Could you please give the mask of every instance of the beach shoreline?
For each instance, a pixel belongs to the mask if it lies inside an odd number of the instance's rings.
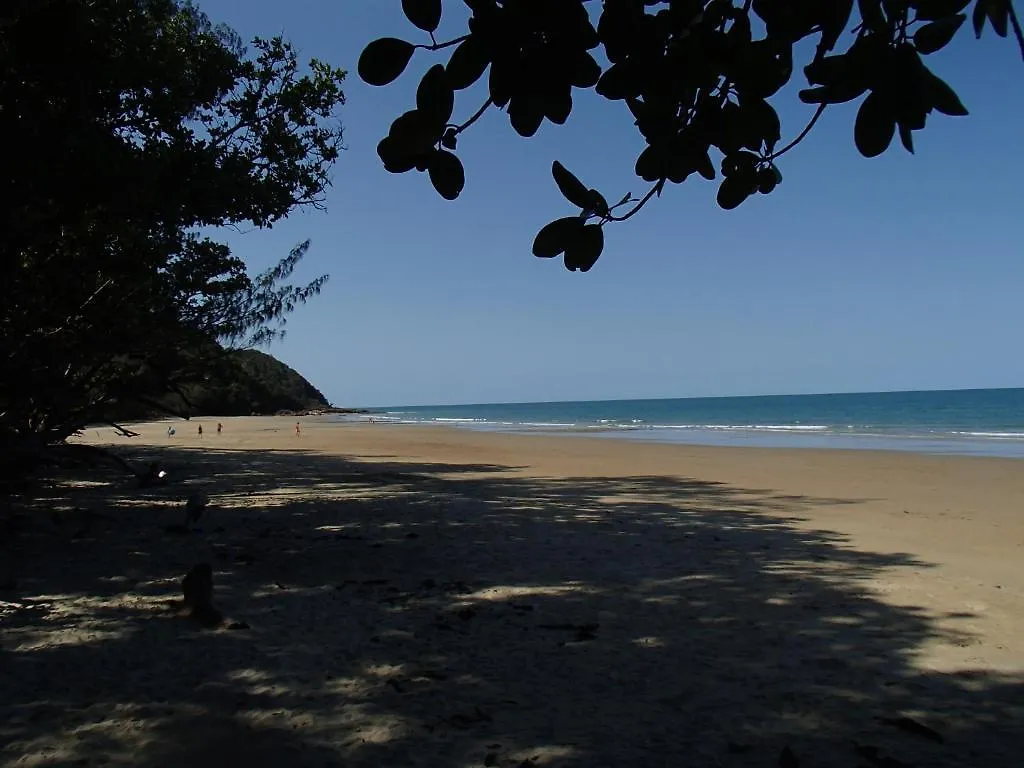
[[[399,424],[424,424],[503,433],[577,435],[694,445],[886,450],[957,455],[982,455],[1024,458],[1024,389],[995,389],[713,397],[386,407],[354,418],[357,422],[372,419]]]
[[[112,754],[115,761],[158,765],[248,763],[459,766],[766,765],[787,746],[808,765],[857,766],[855,744],[912,764],[1016,766],[1024,741],[1019,731],[1024,685],[1024,479],[1017,459],[861,451],[707,447],[380,424],[337,424],[318,416],[209,418],[130,425],[140,437],[117,437],[111,427],[93,428],[77,439],[110,449],[132,462],[162,461],[169,485],[143,491],[113,473],[100,485],[54,486],[49,507],[89,506],[102,512],[99,529],[76,538],[43,528],[26,533],[19,567],[18,610],[5,618],[3,646],[11,683],[0,697],[2,755],[32,766]],[[199,630],[159,612],[188,568],[200,559],[213,563],[216,602],[227,614],[252,626],[242,632]],[[208,495],[211,510],[189,535],[161,535],[193,491]],[[908,717],[941,733],[942,744],[885,723]],[[39,678],[38,669],[62,669],[62,679]]]

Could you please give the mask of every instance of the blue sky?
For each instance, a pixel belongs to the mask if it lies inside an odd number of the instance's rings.
[[[307,236],[313,242],[299,278],[331,273],[322,296],[293,314],[286,338],[268,350],[303,373],[337,405],[384,405],[1024,386],[1021,313],[1024,266],[1020,234],[1024,68],[1013,42],[996,39],[989,28],[979,43],[968,32],[928,63],[958,91],[972,115],[958,119],[933,114],[926,129],[915,134],[915,157],[896,146],[880,158],[863,160],[852,145],[855,104],[831,108],[802,146],[779,161],[786,180],[772,195],[754,197],[732,213],[715,205],[716,184],[695,178],[673,187],[631,221],[607,228],[605,254],[589,274],[568,273],[558,260],[538,260],[529,252],[534,234],[548,220],[573,213],[550,180],[550,164],[556,158],[611,199],[645,191],[632,169],[641,142],[624,107],[576,90],[575,110],[567,126],[544,125],[532,141],[516,137],[503,113],[492,111],[460,139],[459,153],[467,168],[467,186],[460,200],[448,203],[434,193],[425,174],[389,175],[374,150],[394,118],[413,105],[418,76],[441,57],[420,52],[399,82],[383,89],[366,86],[354,72],[364,44],[383,35],[423,42],[422,34],[403,18],[399,0],[199,0],[211,20],[227,22],[245,38],[285,34],[306,58],[316,56],[349,70],[343,119],[346,149],[336,167],[326,212],[300,212],[274,229],[224,237],[254,269],[266,267]],[[789,89],[773,100],[783,119],[783,140],[798,134],[810,112]],[[486,96],[473,88],[456,102],[456,119],[470,115]],[[463,4],[445,0],[448,22],[461,30]]]

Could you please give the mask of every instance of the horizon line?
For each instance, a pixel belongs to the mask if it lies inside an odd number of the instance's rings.
[[[398,408],[430,408],[508,405],[544,405],[566,403],[604,403],[661,400],[749,399],[756,398],[787,397],[820,397],[838,395],[858,395],[928,393],[993,391],[1024,389],[1024,386],[1007,386],[1003,387],[968,387],[958,388],[873,390],[867,391],[853,390],[829,392],[781,393],[767,393],[747,395],[710,395],[688,396],[632,397],[598,398],[594,399],[515,401],[469,402],[457,403],[439,403],[366,406],[349,406],[369,409],[390,410]]]

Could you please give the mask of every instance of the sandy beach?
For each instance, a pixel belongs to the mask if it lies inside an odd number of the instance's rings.
[[[0,548],[0,651],[0,765],[309,766],[872,766],[1020,766],[1024,751],[1024,463],[1018,460],[871,452],[693,447],[586,438],[513,435],[382,424],[334,424],[319,420],[268,417],[173,422],[133,425],[140,437],[121,437],[108,427],[87,431],[79,441],[108,447],[133,464],[159,459],[170,473],[167,486],[145,489],[115,468],[59,478],[36,507],[8,519]],[[199,561],[212,564],[216,605],[241,628],[200,628],[176,606],[184,574]],[[185,498],[200,490],[211,504],[186,532],[180,532]]]

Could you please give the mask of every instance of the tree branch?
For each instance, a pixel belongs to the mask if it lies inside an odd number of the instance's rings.
[[[460,125],[450,125],[445,127],[454,127],[456,135],[460,134],[474,124],[494,102],[492,98],[488,98],[484,104],[478,109],[476,113],[472,116],[464,123]]]
[[[415,45],[414,48],[435,51],[450,47],[458,44],[468,39],[472,35],[468,34],[441,44],[435,42],[432,35],[432,44],[428,45]]]
[[[782,149],[776,152],[772,153],[771,158],[773,160],[789,151],[799,144],[810,132],[828,105],[822,102],[818,107],[814,115],[808,124],[800,134],[791,142]]]
[[[620,217],[608,215],[608,220],[620,222],[628,219],[641,210],[651,198],[660,193],[664,186],[666,180],[662,179],[657,182],[637,204],[629,211]]]

